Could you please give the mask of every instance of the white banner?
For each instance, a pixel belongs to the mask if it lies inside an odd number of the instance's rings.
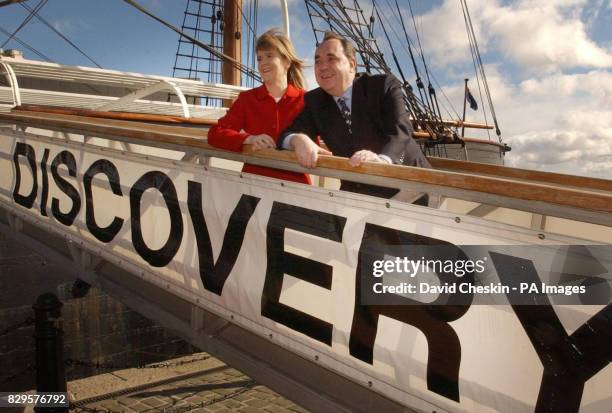
[[[307,358],[317,355],[319,364],[407,406],[423,410],[528,412],[539,411],[612,412],[611,305],[557,305],[542,293],[536,306],[508,306],[509,292],[501,291],[489,306],[463,301],[450,306],[427,305],[400,295],[394,306],[362,303],[363,275],[373,276],[372,264],[380,246],[444,245],[461,253],[461,245],[532,245],[532,254],[552,255],[560,245],[582,244],[581,240],[549,235],[542,241],[534,231],[442,211],[363,196],[231,172],[190,164],[31,136],[16,138],[6,131],[0,138],[0,207],[12,205],[80,239],[97,250],[120,258],[172,285],[176,292],[223,316],[235,315],[234,321],[259,334],[274,332],[276,343]],[[491,277],[509,283],[514,273],[500,268],[527,268],[532,259],[493,252],[486,256]],[[533,285],[540,283],[537,264],[522,280]],[[395,256],[381,252],[378,261],[393,261]],[[461,278],[473,284],[473,273]]]

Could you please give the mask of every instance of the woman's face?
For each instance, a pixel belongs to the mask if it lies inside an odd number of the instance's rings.
[[[260,50],[256,52],[259,73],[264,83],[286,80],[287,78],[287,72],[290,65],[289,61],[283,57],[276,50],[273,49],[269,50]]]

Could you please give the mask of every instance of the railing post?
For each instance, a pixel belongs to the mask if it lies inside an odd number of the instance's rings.
[[[38,393],[59,392],[66,392],[67,388],[65,376],[63,349],[63,333],[60,321],[62,303],[53,293],[45,293],[38,297],[33,307],[35,314],[35,331],[34,335],[36,356],[36,389]],[[37,412],[68,412],[68,407],[37,407],[33,408]]]

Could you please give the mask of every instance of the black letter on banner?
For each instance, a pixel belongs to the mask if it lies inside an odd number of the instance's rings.
[[[114,164],[105,159],[100,159],[93,163],[84,174],[83,181],[85,193],[86,207],[86,224],[89,230],[96,238],[102,242],[107,243],[113,240],[122,227],[124,220],[117,217],[114,218],[110,225],[104,228],[98,226],[95,220],[94,206],[92,192],[92,181],[94,176],[99,173],[104,173],[107,177],[113,194],[122,196],[119,174]]]
[[[230,217],[224,236],[222,247],[216,263],[214,261],[213,252],[208,229],[202,209],[202,186],[199,182],[188,181],[188,206],[194,229],[198,250],[200,275],[204,288],[218,295],[222,294],[223,287],[233,268],[241,248],[248,223],[255,210],[260,198],[246,195],[242,195],[236,207]]]
[[[182,241],[183,231],[183,224],[181,212],[178,202],[176,190],[170,178],[160,171],[152,171],[145,174],[135,183],[130,192],[131,229],[132,235],[132,242],[134,247],[141,257],[151,265],[155,267],[162,267],[168,264],[172,259],[178,250]],[[157,250],[152,250],[147,247],[142,236],[141,223],[141,199],[144,192],[150,188],[156,188],[163,196],[170,215],[170,225],[171,225],[169,237],[165,245],[161,248]]]
[[[371,274],[374,260],[385,260],[385,246],[395,246],[396,249],[403,245],[408,246],[403,252],[408,259],[417,260],[421,259],[464,260],[468,258],[459,247],[442,240],[396,230],[372,224],[366,224],[359,252],[356,280],[355,307],[349,345],[350,355],[373,365],[373,350],[378,327],[379,316],[386,316],[413,326],[420,330],[425,336],[428,344],[427,383],[428,389],[449,399],[459,401],[458,377],[461,359],[461,345],[456,333],[448,323],[457,319],[464,315],[470,307],[473,296],[469,294],[440,295],[434,304],[426,304],[400,296],[393,297],[393,305],[361,305],[362,289],[372,290],[372,285],[375,281]],[[460,282],[473,282],[473,273],[468,273],[460,280],[452,273],[439,273],[440,285]],[[418,256],[412,256],[410,245],[432,247],[418,249]],[[443,301],[448,305],[439,305]]]
[[[13,193],[13,198],[15,202],[29,209],[32,207],[37,195],[37,191],[38,187],[37,182],[37,170],[35,160],[35,153],[34,149],[31,145],[18,142],[16,145],[13,158],[15,167],[15,187]],[[19,161],[19,156],[25,156],[28,161],[32,174],[33,183],[31,191],[29,195],[25,196],[19,194],[21,179],[21,173]]]
[[[41,216],[47,216],[46,206],[48,198],[48,193],[49,185],[48,181],[47,164],[50,152],[49,149],[45,149],[44,152],[43,158],[41,161],[42,185],[41,197],[40,206]]]
[[[267,228],[267,269],[262,298],[262,315],[326,344],[331,346],[333,325],[329,323],[295,309],[279,302],[281,293],[284,274],[288,274],[326,289],[330,290],[332,283],[332,266],[318,262],[284,251],[284,236],[286,228],[338,242],[342,242],[342,234],[346,221],[344,217],[285,204],[274,201]]]
[[[608,305],[592,317],[569,337],[545,294],[539,294],[534,297],[534,305],[512,305],[514,310],[537,353],[544,367],[543,376],[535,411],[540,412],[548,411],[579,412],[580,405],[585,382],[609,364],[612,357],[612,305]],[[506,285],[517,285],[521,282],[542,284],[532,261],[499,253],[490,252],[494,265],[502,283]],[[511,291],[507,296],[511,303],[516,302],[513,298],[519,291]]]
[[[67,165],[69,176],[76,177],[76,161],[74,156],[68,151],[61,151],[54,159],[51,166],[52,175],[56,184],[71,200],[73,205],[69,212],[65,214],[60,211],[59,204],[59,200],[56,198],[52,198],[52,211],[53,215],[58,221],[67,226],[72,225],[81,207],[81,202],[79,194],[76,188],[63,178],[59,173],[58,169],[59,165],[63,164]]]

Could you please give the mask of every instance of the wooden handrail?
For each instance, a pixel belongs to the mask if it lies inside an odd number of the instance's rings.
[[[350,166],[343,157],[321,156],[317,166],[341,171],[362,173],[380,177],[472,191],[529,201],[534,201],[598,212],[612,213],[612,193],[593,192],[587,189],[568,188],[560,183],[542,182],[542,180],[525,182],[507,177],[475,175],[463,172],[457,172],[373,163],[368,163],[356,168]],[[47,128],[61,128],[81,131],[86,134],[114,135],[139,140],[141,144],[165,143],[175,145],[181,145],[194,148],[219,150],[208,145],[205,140],[206,130],[173,126],[162,126],[126,121],[42,113],[16,112],[7,114],[0,114],[0,122]],[[296,163],[295,153],[289,151],[264,150],[254,153],[247,149],[243,154],[257,158]],[[539,178],[535,173],[532,178]]]
[[[584,189],[600,190],[612,192],[612,180],[603,179],[541,171],[516,168],[489,164],[430,157],[429,160],[433,167],[437,169],[458,172],[477,174],[529,181],[534,181],[557,185],[578,187]]]

